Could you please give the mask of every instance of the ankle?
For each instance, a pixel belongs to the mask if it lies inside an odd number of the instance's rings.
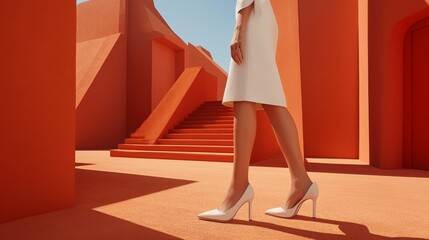
[[[242,180],[238,181],[232,181],[231,183],[231,187],[235,188],[233,189],[238,189],[245,188],[250,184],[248,180]]]
[[[307,176],[304,177],[291,179],[293,180],[291,180],[291,185],[296,187],[305,186],[306,186],[312,183],[311,179]]]

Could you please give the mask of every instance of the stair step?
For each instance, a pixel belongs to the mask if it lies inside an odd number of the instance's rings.
[[[187,116],[234,116],[234,112],[228,112],[212,111],[196,111]]]
[[[176,129],[191,128],[229,128],[233,129],[234,125],[232,124],[194,124],[188,123],[190,124],[180,124],[175,126]]]
[[[211,107],[220,108],[229,109],[233,109],[233,108],[225,106],[221,104],[204,104],[198,107],[201,108],[213,108]]]
[[[233,146],[233,138],[232,140],[220,139],[168,139],[162,138],[157,140],[157,143],[160,144],[179,145],[214,145],[229,146]]]
[[[223,133],[168,133],[170,134],[166,134],[164,138],[169,139],[233,139],[233,134]]]
[[[206,105],[223,105],[222,102],[223,101],[207,101],[202,104],[203,106]]]
[[[125,144],[150,144],[150,141],[146,139],[138,138],[126,138],[125,140]]]
[[[217,103],[222,104],[222,101],[218,100],[215,100],[211,101],[205,101],[204,104],[216,104]]]
[[[126,138],[124,142],[128,144],[138,143],[139,144],[149,144],[150,142],[150,140],[142,138]]]
[[[197,109],[198,110],[212,110],[212,111],[216,110],[220,110],[227,111],[227,110],[232,111],[233,109],[229,107],[223,106],[202,106]]]
[[[189,116],[185,118],[185,121],[191,120],[189,121],[200,120],[234,120],[234,117],[232,116],[218,116],[214,115],[206,116],[198,116],[192,115],[194,116]]]
[[[170,133],[233,133],[233,128],[182,128],[178,129],[174,129],[170,130]]]
[[[200,107],[194,110],[195,111],[217,111],[230,112],[234,112],[234,109],[230,107],[219,107],[213,106],[209,106],[207,107]]]
[[[115,149],[110,151],[110,157],[127,157],[144,158],[167,159],[193,160],[219,161],[226,162],[233,162],[233,153],[228,153],[206,152],[190,152],[168,151],[151,151],[147,150],[141,151],[137,150]]]
[[[232,119],[230,120],[186,120],[181,122],[181,124],[187,124],[185,125],[192,124],[190,125],[201,124],[233,124],[234,122],[234,120]]]
[[[142,158],[165,159],[195,160],[233,162],[234,150],[234,143],[233,139],[234,127],[234,109],[223,105],[221,101],[209,101],[204,103],[192,112],[182,121],[155,143],[151,143],[149,139],[134,137],[126,138],[124,144],[119,144],[117,149],[113,149],[109,152],[112,157],[129,157]]]
[[[118,147],[119,149],[138,150],[145,150],[168,151],[175,151],[198,152],[216,152],[233,153],[234,149],[233,150],[233,146],[229,146],[207,145],[170,145],[162,144],[164,145],[158,144],[119,144]]]

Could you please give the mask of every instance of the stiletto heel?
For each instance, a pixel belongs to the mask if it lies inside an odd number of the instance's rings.
[[[313,218],[317,217],[316,216],[316,201],[318,197],[319,193],[318,187],[316,182],[313,182],[302,199],[291,208],[286,209],[282,207],[278,207],[269,209],[265,211],[266,214],[279,217],[286,218],[291,218],[295,216],[298,212],[302,204],[305,200],[312,199],[313,201]]]
[[[313,218],[316,218],[316,206],[317,198],[313,198],[312,201],[313,199]]]
[[[204,220],[208,220],[222,222],[229,222],[234,217],[237,212],[241,207],[243,205],[247,202],[249,203],[249,210],[248,217],[250,222],[251,218],[251,204],[253,200],[254,196],[254,192],[252,187],[249,183],[245,191],[241,197],[234,206],[227,210],[223,211],[216,209],[211,210],[198,214],[198,218]]]
[[[252,219],[252,214],[251,216],[252,206],[252,201],[249,201],[248,204],[249,204],[248,219],[250,222]]]

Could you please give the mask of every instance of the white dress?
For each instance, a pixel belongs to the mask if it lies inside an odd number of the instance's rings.
[[[248,20],[247,28],[243,37],[242,47],[244,58],[243,62],[239,66],[231,57],[229,72],[223,97],[222,104],[229,107],[233,107],[233,101],[248,101],[257,103],[257,110],[263,109],[261,103],[282,106],[286,107],[287,105],[285,96],[276,61],[276,54],[278,35],[278,28],[275,15],[270,0],[237,0],[236,4],[235,15],[237,17],[240,10],[248,6],[255,1],[253,9]]]

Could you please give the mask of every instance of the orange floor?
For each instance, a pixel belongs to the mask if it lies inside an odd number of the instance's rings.
[[[264,214],[265,209],[280,205],[286,197],[290,179],[288,169],[266,161],[250,167],[250,180],[255,191],[255,198],[253,202],[253,221],[247,222],[247,204],[243,205],[231,223],[220,223],[198,220],[197,214],[217,206],[223,198],[228,186],[233,164],[225,162],[215,162],[122,158],[109,158],[109,151],[77,151],[76,158],[77,205],[73,208],[39,215],[6,223],[0,225],[0,239],[182,239],[357,239],[361,240],[374,239],[429,239],[429,171],[407,169],[391,170],[381,170],[361,164],[359,161],[343,159],[309,159],[308,169],[310,177],[318,183],[320,194],[318,201],[318,219],[311,219],[311,201],[305,202],[296,218],[292,219],[275,218]]]

